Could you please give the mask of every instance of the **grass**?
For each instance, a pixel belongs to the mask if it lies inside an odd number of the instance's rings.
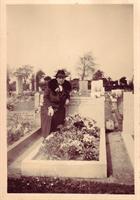
[[[72,193],[79,194],[77,193],[90,194],[134,194],[134,185],[129,185],[114,183],[102,183],[91,180],[78,179],[74,178],[67,178],[47,177],[22,177],[18,178],[9,178],[8,181],[8,193]]]

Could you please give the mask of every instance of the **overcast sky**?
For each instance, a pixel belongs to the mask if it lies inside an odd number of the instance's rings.
[[[7,62],[12,67],[20,67],[21,65],[28,64],[33,66],[37,69],[41,69],[47,73],[47,75],[54,75],[56,69],[60,66],[67,69],[72,72],[73,78],[77,76],[76,66],[78,65],[79,57],[88,52],[92,52],[92,54],[95,58],[95,62],[97,63],[101,70],[103,70],[107,76],[111,76],[114,80],[124,76],[131,78],[133,74],[133,9],[131,5],[18,5],[20,6],[14,5],[7,7],[7,37],[8,57]]]

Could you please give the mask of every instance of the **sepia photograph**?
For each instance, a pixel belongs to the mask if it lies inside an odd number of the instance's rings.
[[[86,194],[90,195],[101,194],[128,195],[135,196],[135,148],[134,105],[135,86],[134,63],[134,7],[132,3],[128,4],[10,4],[6,5],[6,66],[6,114],[7,172],[7,194]]]

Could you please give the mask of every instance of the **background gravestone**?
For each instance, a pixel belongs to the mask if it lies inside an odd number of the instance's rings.
[[[103,80],[99,80],[95,81],[92,81],[91,84],[91,97],[99,97],[103,95],[104,95],[104,89],[103,84]]]
[[[20,76],[16,77],[16,94],[19,94],[23,92],[23,85],[22,78],[23,77]]]
[[[88,81],[84,80],[81,81],[80,79],[79,84],[79,91],[82,97],[83,96],[87,96],[88,92]]]

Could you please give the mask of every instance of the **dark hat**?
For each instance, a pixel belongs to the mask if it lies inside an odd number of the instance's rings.
[[[63,77],[64,78],[68,76],[66,75],[64,70],[58,70],[55,76],[56,77]]]
[[[46,76],[45,75],[44,80],[47,81],[51,80],[51,77],[50,76]]]

